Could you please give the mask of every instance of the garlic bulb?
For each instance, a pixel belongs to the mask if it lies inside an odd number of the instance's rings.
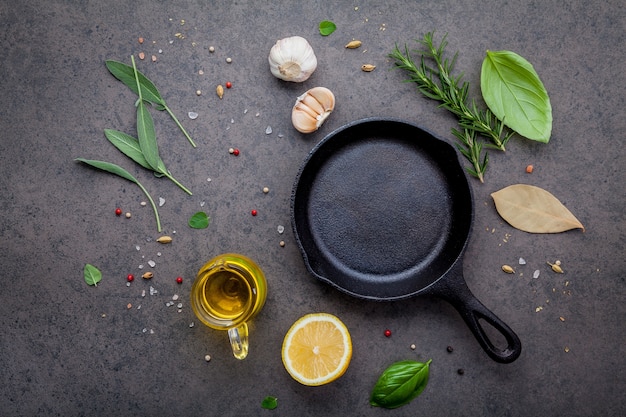
[[[335,98],[333,93],[328,89],[324,87],[316,87],[309,90],[297,98],[296,102],[292,110],[292,123],[297,130],[302,133],[310,133],[315,131],[323,124],[335,107]]]
[[[271,48],[268,60],[272,74],[278,78],[287,81],[298,82],[302,82],[308,79],[317,67],[317,60],[313,50],[307,40],[299,36],[293,36],[276,41],[278,42]]]

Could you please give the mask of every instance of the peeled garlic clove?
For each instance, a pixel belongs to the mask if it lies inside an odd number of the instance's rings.
[[[307,40],[299,36],[293,36],[276,41],[278,42],[271,48],[268,60],[272,74],[278,78],[287,81],[298,82],[302,82],[308,79],[315,70],[317,66],[317,60],[313,50]]]
[[[316,87],[309,90],[297,98],[296,102],[292,110],[292,123],[297,130],[302,133],[310,133],[315,131],[323,124],[335,107],[335,98],[333,93],[328,89],[324,87]]]

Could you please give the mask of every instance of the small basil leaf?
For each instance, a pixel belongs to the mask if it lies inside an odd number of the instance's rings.
[[[432,360],[427,361],[429,362],[423,363],[412,361],[405,361],[397,362],[393,364],[385,370],[378,380],[372,392],[370,400],[370,405],[386,408],[396,408],[407,404],[419,395],[425,388],[428,382],[429,372],[429,366]]]
[[[85,282],[89,285],[97,286],[97,283],[101,281],[102,277],[102,274],[100,270],[94,266],[90,264],[86,264],[84,268],[84,278]]]
[[[272,410],[276,408],[277,408],[277,397],[267,396],[262,402],[261,407],[265,409],[269,409]]]
[[[511,51],[487,51],[481,70],[481,90],[485,102],[496,117],[517,133],[529,139],[546,143],[550,140],[552,125],[552,110],[547,91],[533,67],[526,59]]]
[[[206,213],[202,212],[198,212],[191,216],[191,217],[188,222],[188,224],[191,228],[198,229],[203,229],[208,227],[209,223],[209,218]]]
[[[326,20],[320,22],[319,27],[320,34],[323,36],[327,36],[333,33],[336,29],[337,28],[335,24],[331,21]]]

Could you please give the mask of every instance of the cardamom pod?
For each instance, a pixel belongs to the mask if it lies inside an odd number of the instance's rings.
[[[560,265],[556,263],[554,264],[548,262],[548,263],[551,267],[552,270],[557,273],[564,273],[564,272]]]
[[[218,97],[219,97],[221,100],[224,94],[224,89],[222,85],[218,85],[216,88],[216,92]]]
[[[153,278],[154,274],[151,272],[147,272],[142,275],[143,280],[144,279],[149,279]]]
[[[345,48],[351,49],[355,49],[360,47],[362,44],[362,42],[358,40],[354,40],[345,45]]]
[[[163,244],[171,243],[173,241],[172,237],[168,236],[160,236],[156,241]]]
[[[514,274],[515,272],[513,268],[511,266],[507,265],[503,265],[502,268],[502,270],[506,273],[510,274]]]
[[[369,72],[373,71],[376,67],[375,65],[369,64],[365,64],[360,68],[365,72]]]

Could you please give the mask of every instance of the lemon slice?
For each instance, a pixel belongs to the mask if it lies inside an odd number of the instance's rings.
[[[303,316],[292,325],[285,336],[282,347],[282,360],[286,370],[294,379],[302,384],[310,386],[317,386],[329,383],[337,379],[344,374],[348,367],[352,353],[352,344],[348,329],[336,316],[325,313],[315,313]]]

